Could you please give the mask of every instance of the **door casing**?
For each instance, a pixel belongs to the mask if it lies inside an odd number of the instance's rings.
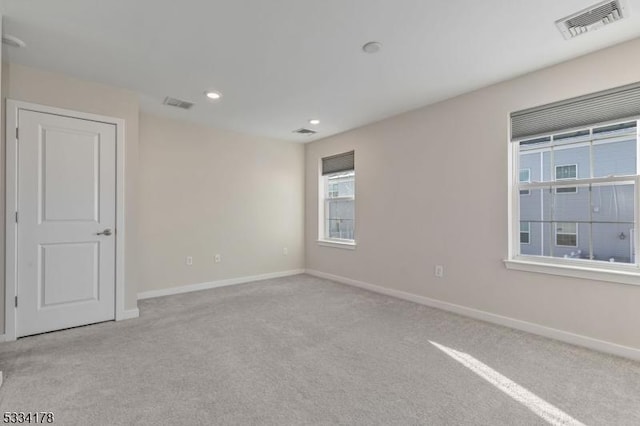
[[[125,123],[123,119],[63,109],[7,99],[6,112],[6,168],[5,241],[5,341],[16,340],[17,320],[17,310],[15,306],[15,298],[18,294],[17,267],[17,225],[16,220],[18,185],[17,133],[18,123],[18,115],[20,110],[27,110],[112,124],[116,125],[116,233],[115,284],[115,315],[116,321],[126,319],[125,310],[125,276],[124,272],[125,260],[125,150]]]

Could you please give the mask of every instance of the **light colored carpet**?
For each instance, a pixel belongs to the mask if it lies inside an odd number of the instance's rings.
[[[205,424],[276,425],[330,424],[393,425],[523,425],[546,424],[540,417],[431,344],[430,340],[470,355],[581,422],[592,425],[640,425],[640,364],[350,287],[305,275],[141,301],[139,319],[101,324],[30,337],[0,345],[0,368],[5,375],[0,394],[0,411],[54,411],[57,425]]]

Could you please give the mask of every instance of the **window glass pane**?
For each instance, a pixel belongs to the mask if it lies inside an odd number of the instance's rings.
[[[558,188],[550,194],[548,198],[551,205],[549,207],[552,215],[550,219],[554,221],[573,221],[590,221],[590,194],[588,185],[579,185],[569,188]],[[571,189],[572,193],[566,192],[561,192],[561,190],[567,190]]]
[[[538,182],[542,180],[541,175],[541,164],[542,152],[529,152],[527,153],[521,153],[519,159],[520,170],[519,177],[520,175],[519,182]]]
[[[637,173],[636,168],[637,156],[636,151],[636,144],[635,139],[613,142],[594,144],[593,149],[594,177],[618,176],[627,175],[634,175]]]
[[[594,222],[610,222],[619,223],[624,222],[629,224],[629,228],[633,224],[635,213],[635,185],[631,183],[621,183],[617,184],[610,184],[594,185],[592,188],[592,200],[591,204],[592,210],[592,217]]]
[[[355,174],[352,170],[348,172],[341,172],[326,176],[326,198],[349,197],[353,197],[355,194]]]
[[[588,259],[607,262],[635,263],[634,244],[636,204],[635,181],[582,184],[581,179],[637,175],[637,121],[631,121],[626,123],[600,126],[519,142],[519,182],[549,182],[549,186],[543,189],[519,190],[520,254],[527,255]]]
[[[550,211],[551,204],[547,201],[549,197],[548,198],[549,189],[532,189],[529,195],[524,196],[520,195],[520,220],[523,221],[533,221],[532,222],[544,220],[550,220],[551,216],[551,209]]]
[[[560,145],[566,145],[575,144],[583,142],[588,142],[590,139],[590,131],[587,129],[571,132],[554,135],[553,140],[553,144],[557,146]]]
[[[592,225],[593,245],[593,259],[596,260],[623,263],[633,263],[632,254],[633,246],[632,229],[633,225],[618,223],[595,223]]]
[[[325,216],[325,237],[332,239],[345,239],[354,240],[354,212],[355,200],[329,200],[326,201]]]
[[[593,133],[594,139],[601,139],[614,138],[622,136],[630,136],[635,137],[637,130],[637,125],[636,121],[629,121],[631,122],[621,123],[610,125],[596,127],[593,129]]]

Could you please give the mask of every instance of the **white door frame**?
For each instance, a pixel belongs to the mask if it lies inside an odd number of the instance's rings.
[[[17,274],[17,224],[15,219],[17,210],[18,182],[17,134],[19,110],[26,110],[94,121],[116,125],[116,211],[115,306],[115,321],[126,319],[125,312],[125,277],[124,273],[125,255],[125,150],[125,121],[121,119],[63,109],[7,99],[6,112],[6,183],[5,236],[6,240],[5,267],[5,340],[9,341],[16,340],[17,332],[17,310],[15,306],[15,298],[18,289]]]

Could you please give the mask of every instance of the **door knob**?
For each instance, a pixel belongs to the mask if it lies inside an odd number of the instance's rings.
[[[108,228],[106,229],[102,232],[97,233],[96,235],[101,235],[110,236],[112,233],[111,229]]]

